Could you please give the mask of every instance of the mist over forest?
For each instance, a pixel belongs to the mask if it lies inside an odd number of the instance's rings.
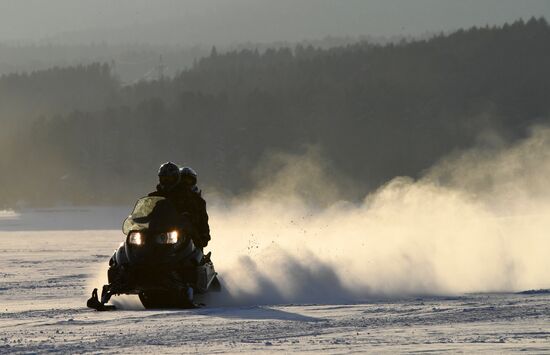
[[[45,70],[55,67],[63,67],[85,65],[96,63],[108,63],[113,74],[122,85],[133,84],[143,80],[152,80],[157,79],[161,76],[173,76],[189,68],[199,59],[209,55],[212,47],[204,44],[189,45],[179,44],[124,43],[120,44],[114,44],[104,41],[98,42],[92,41],[88,44],[56,42],[19,43],[0,42],[0,75],[5,75]],[[231,44],[224,44],[216,46],[218,50],[225,52],[236,50],[250,49],[264,52],[268,49],[275,49],[300,45],[326,49],[339,46],[343,46],[363,41],[367,41],[374,44],[382,44],[401,41],[412,36],[398,36],[382,37],[362,35],[358,36],[327,36],[323,38],[297,41],[279,41],[266,43],[258,42],[242,42]]]
[[[501,147],[511,144],[527,135],[531,127],[550,123],[550,27],[543,17],[497,26],[473,27],[427,38],[387,43],[360,41],[333,46],[306,44],[257,49],[245,47],[231,50],[212,47],[189,56],[187,69],[130,83],[122,81],[116,67],[109,61],[62,65],[33,71],[19,70],[0,76],[0,207],[56,205],[61,203],[82,204],[128,203],[154,187],[158,165],[168,160],[196,168],[201,186],[206,190],[231,195],[246,194],[258,184],[259,170],[275,154],[317,154],[328,168],[329,181],[354,187],[346,191],[346,199],[360,199],[395,176],[417,177],[442,158],[473,146]],[[276,161],[267,168],[267,175],[282,167]]]

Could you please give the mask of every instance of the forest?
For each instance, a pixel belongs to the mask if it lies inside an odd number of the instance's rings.
[[[109,63],[94,63],[7,74],[0,78],[0,209],[19,205],[42,206],[60,204],[102,204],[127,203],[154,188],[158,164],[170,160],[195,168],[203,189],[234,195],[245,193],[255,187],[258,166],[276,152],[300,154],[314,147],[326,161],[334,175],[333,184],[341,176],[354,182],[354,198],[358,199],[395,176],[417,177],[441,158],[472,146],[510,143],[525,136],[534,125],[549,124],[550,111],[550,27],[544,18],[534,18],[494,27],[476,27],[420,39],[381,44],[365,41],[329,48],[301,45],[268,49],[241,49],[219,52],[214,46],[209,54],[175,75],[123,85]]]

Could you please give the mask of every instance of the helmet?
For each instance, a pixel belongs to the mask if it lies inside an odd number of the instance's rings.
[[[180,176],[179,169],[177,165],[171,162],[166,162],[160,166],[158,173],[159,179],[159,183],[162,188],[166,190],[170,190],[180,182]]]
[[[181,181],[186,185],[188,186],[192,186],[196,185],[197,181],[197,174],[192,168],[188,167],[182,167],[180,170]]]

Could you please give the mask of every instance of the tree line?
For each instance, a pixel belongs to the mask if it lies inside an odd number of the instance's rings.
[[[175,76],[121,86],[105,63],[1,76],[0,84],[0,126],[5,126],[0,161],[0,203],[8,206],[22,200],[35,204],[61,203],[126,203],[153,186],[157,166],[168,159],[197,168],[202,185],[236,194],[248,191],[253,186],[255,168],[272,152],[302,152],[310,145],[316,146],[338,174],[349,177],[356,182],[357,198],[397,175],[418,176],[446,154],[477,144],[491,144],[482,138],[493,132],[510,141],[522,138],[533,124],[547,123],[550,114],[550,27],[546,20],[534,18],[497,27],[472,28],[419,40],[404,40],[399,43],[375,44],[365,41],[329,49],[305,45],[264,50],[244,49],[220,53],[214,47],[210,54]]]

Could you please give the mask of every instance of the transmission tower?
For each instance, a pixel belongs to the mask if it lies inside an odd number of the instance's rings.
[[[164,73],[166,66],[163,62],[163,59],[161,54],[159,57],[159,62],[156,68],[157,70],[158,81],[159,80],[163,80],[164,78]]]

